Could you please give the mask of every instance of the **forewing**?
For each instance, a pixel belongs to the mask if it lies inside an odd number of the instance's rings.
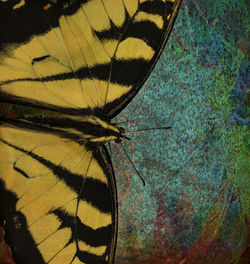
[[[37,131],[31,131],[12,126],[2,124],[0,128],[0,204],[0,218],[6,232],[5,236],[7,243],[11,248],[15,261],[21,264],[48,263],[52,264],[71,263],[112,263],[115,249],[117,222],[117,212],[116,191],[112,167],[105,147],[89,146],[63,138],[57,135],[52,135]]]
[[[59,1],[54,5],[45,1],[27,1],[21,7],[15,8],[6,2],[0,3],[1,41],[0,69],[1,73],[0,82],[1,101],[24,103],[65,112],[90,112],[110,118],[120,112],[136,94],[151,71],[170,32],[182,0],[93,0]]]

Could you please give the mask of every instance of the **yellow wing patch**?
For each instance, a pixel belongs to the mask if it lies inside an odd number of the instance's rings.
[[[76,257],[73,261],[72,264],[88,264],[86,262],[82,262],[79,260],[80,259]]]
[[[130,38],[127,38],[119,44],[116,54],[116,58],[119,59],[135,59],[141,58],[148,61],[152,58],[154,54],[154,50],[149,46],[142,39],[134,38],[128,37]]]
[[[94,35],[93,30],[83,10],[79,9],[75,14],[69,17],[65,16],[66,17],[61,17],[60,22],[61,29],[68,47],[72,47],[70,50],[71,57],[75,64],[75,69],[85,66],[91,67],[97,64],[106,63],[110,63],[110,58],[103,48],[101,41],[97,39]]]
[[[138,1],[125,0],[123,1],[127,11],[131,17],[135,14],[138,8]]]
[[[101,31],[110,29],[111,26],[110,21],[110,20],[107,13],[104,8],[102,1],[97,0],[94,0],[87,2],[83,7],[84,12],[91,25],[92,28],[97,31]],[[96,18],[96,14],[98,14],[98,19]]]
[[[74,107],[91,107],[97,106],[96,99],[97,93],[94,88],[93,93],[91,89],[94,84],[91,85],[91,87],[86,86],[82,86],[80,81],[76,79],[68,79],[64,80],[58,80],[45,82],[37,81],[17,81],[13,83],[9,83],[1,85],[1,89],[3,92],[24,98],[27,97],[33,100],[37,100],[37,101],[50,104],[61,107],[67,107],[65,106]],[[88,90],[91,90],[91,93],[88,93]]]
[[[39,221],[37,221],[32,224],[28,227],[35,241],[39,244],[43,241],[45,240],[52,234],[60,227],[61,223],[58,218],[54,215],[53,214],[49,214],[40,218]]]
[[[44,60],[38,63],[34,63],[34,65],[32,65],[32,70],[34,73],[33,77],[34,76],[36,78],[41,78],[51,76],[58,74],[60,74],[71,73],[72,71],[70,68],[58,62],[55,58],[51,57],[49,57]]]
[[[115,25],[119,27],[120,25],[121,27],[124,22],[125,18],[125,11],[124,7],[123,2],[122,0],[107,0],[103,1],[104,6],[107,13],[110,18]]]
[[[162,29],[164,24],[164,22],[162,16],[159,15],[149,14],[145,12],[139,12],[135,17],[135,21],[141,22],[142,21],[150,21],[154,23],[159,29]]]
[[[55,257],[55,252],[56,254],[60,252],[60,258],[62,261],[62,256],[67,258],[69,262],[72,258],[73,258],[75,250],[75,243],[71,243],[68,248],[67,246],[65,249],[65,246],[69,241],[72,235],[72,234],[69,228],[62,228],[64,229],[59,229],[57,232],[53,233],[45,240],[38,245],[38,248],[42,254],[45,261],[47,262],[53,258]],[[59,262],[54,260],[54,263],[61,263]],[[63,250],[63,253],[59,251]],[[65,251],[67,252],[65,255]]]
[[[107,247],[106,246],[92,247],[91,246],[87,244],[82,241],[80,241],[78,245],[81,250],[89,252],[98,256],[100,256],[104,254]]]
[[[61,181],[56,184],[56,185],[52,186],[49,190],[44,190],[44,192],[39,196],[24,206],[24,205],[21,198],[18,202],[16,208],[22,212],[26,217],[26,218],[28,225],[30,225],[46,214],[50,211],[63,206],[66,203],[72,200],[77,198],[77,194],[71,190],[68,186]],[[27,195],[29,195],[28,192]],[[40,183],[35,183],[38,184]]]

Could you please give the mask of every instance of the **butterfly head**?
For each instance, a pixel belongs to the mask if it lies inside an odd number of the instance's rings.
[[[122,127],[117,127],[120,133],[120,136],[114,140],[116,143],[121,143],[124,139],[128,139],[128,140],[130,139],[126,136],[125,135],[125,129]]]
[[[129,139],[125,134],[125,129],[122,127],[117,126],[117,124],[112,124],[111,122],[107,121],[105,121],[96,117],[91,117],[91,118],[91,122],[95,123],[96,128],[96,132],[98,129],[99,133],[94,136],[94,137],[90,139],[90,141],[100,143],[104,143],[108,142],[113,141],[117,143],[121,143],[124,139]],[[90,120],[90,119],[88,120],[89,122]]]

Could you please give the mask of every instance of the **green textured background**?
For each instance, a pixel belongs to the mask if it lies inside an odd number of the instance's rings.
[[[112,144],[112,158],[117,178],[119,201],[119,231],[116,263],[155,263],[208,264],[249,263],[247,247],[248,243],[249,184],[249,99],[247,67],[248,63],[249,31],[248,32],[249,0],[185,0],[183,4],[168,42],[156,67],[141,91],[118,118],[119,122],[127,121],[123,126],[129,131],[150,127],[171,126],[172,130],[155,130],[129,134],[131,140],[124,143],[126,151],[146,181],[145,188],[119,144]]]

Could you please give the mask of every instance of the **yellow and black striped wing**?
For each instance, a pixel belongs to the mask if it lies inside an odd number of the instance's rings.
[[[0,56],[0,86],[1,100],[7,102],[23,103],[70,113],[87,113],[91,112],[109,118],[113,117],[123,109],[139,90],[155,63],[169,34],[182,0],[65,0],[53,5],[53,1],[32,1],[26,0],[22,7],[14,8],[11,0],[0,4],[1,8],[0,14],[2,50]]]
[[[112,263],[114,254],[116,238],[117,213],[115,180],[112,167],[105,147],[100,146],[82,145],[77,142],[44,132],[24,129],[9,123],[1,123],[0,132],[0,192],[1,204],[0,215],[4,225],[7,243],[11,246],[14,259],[17,264],[33,264],[48,263],[52,264],[77,263]]]

